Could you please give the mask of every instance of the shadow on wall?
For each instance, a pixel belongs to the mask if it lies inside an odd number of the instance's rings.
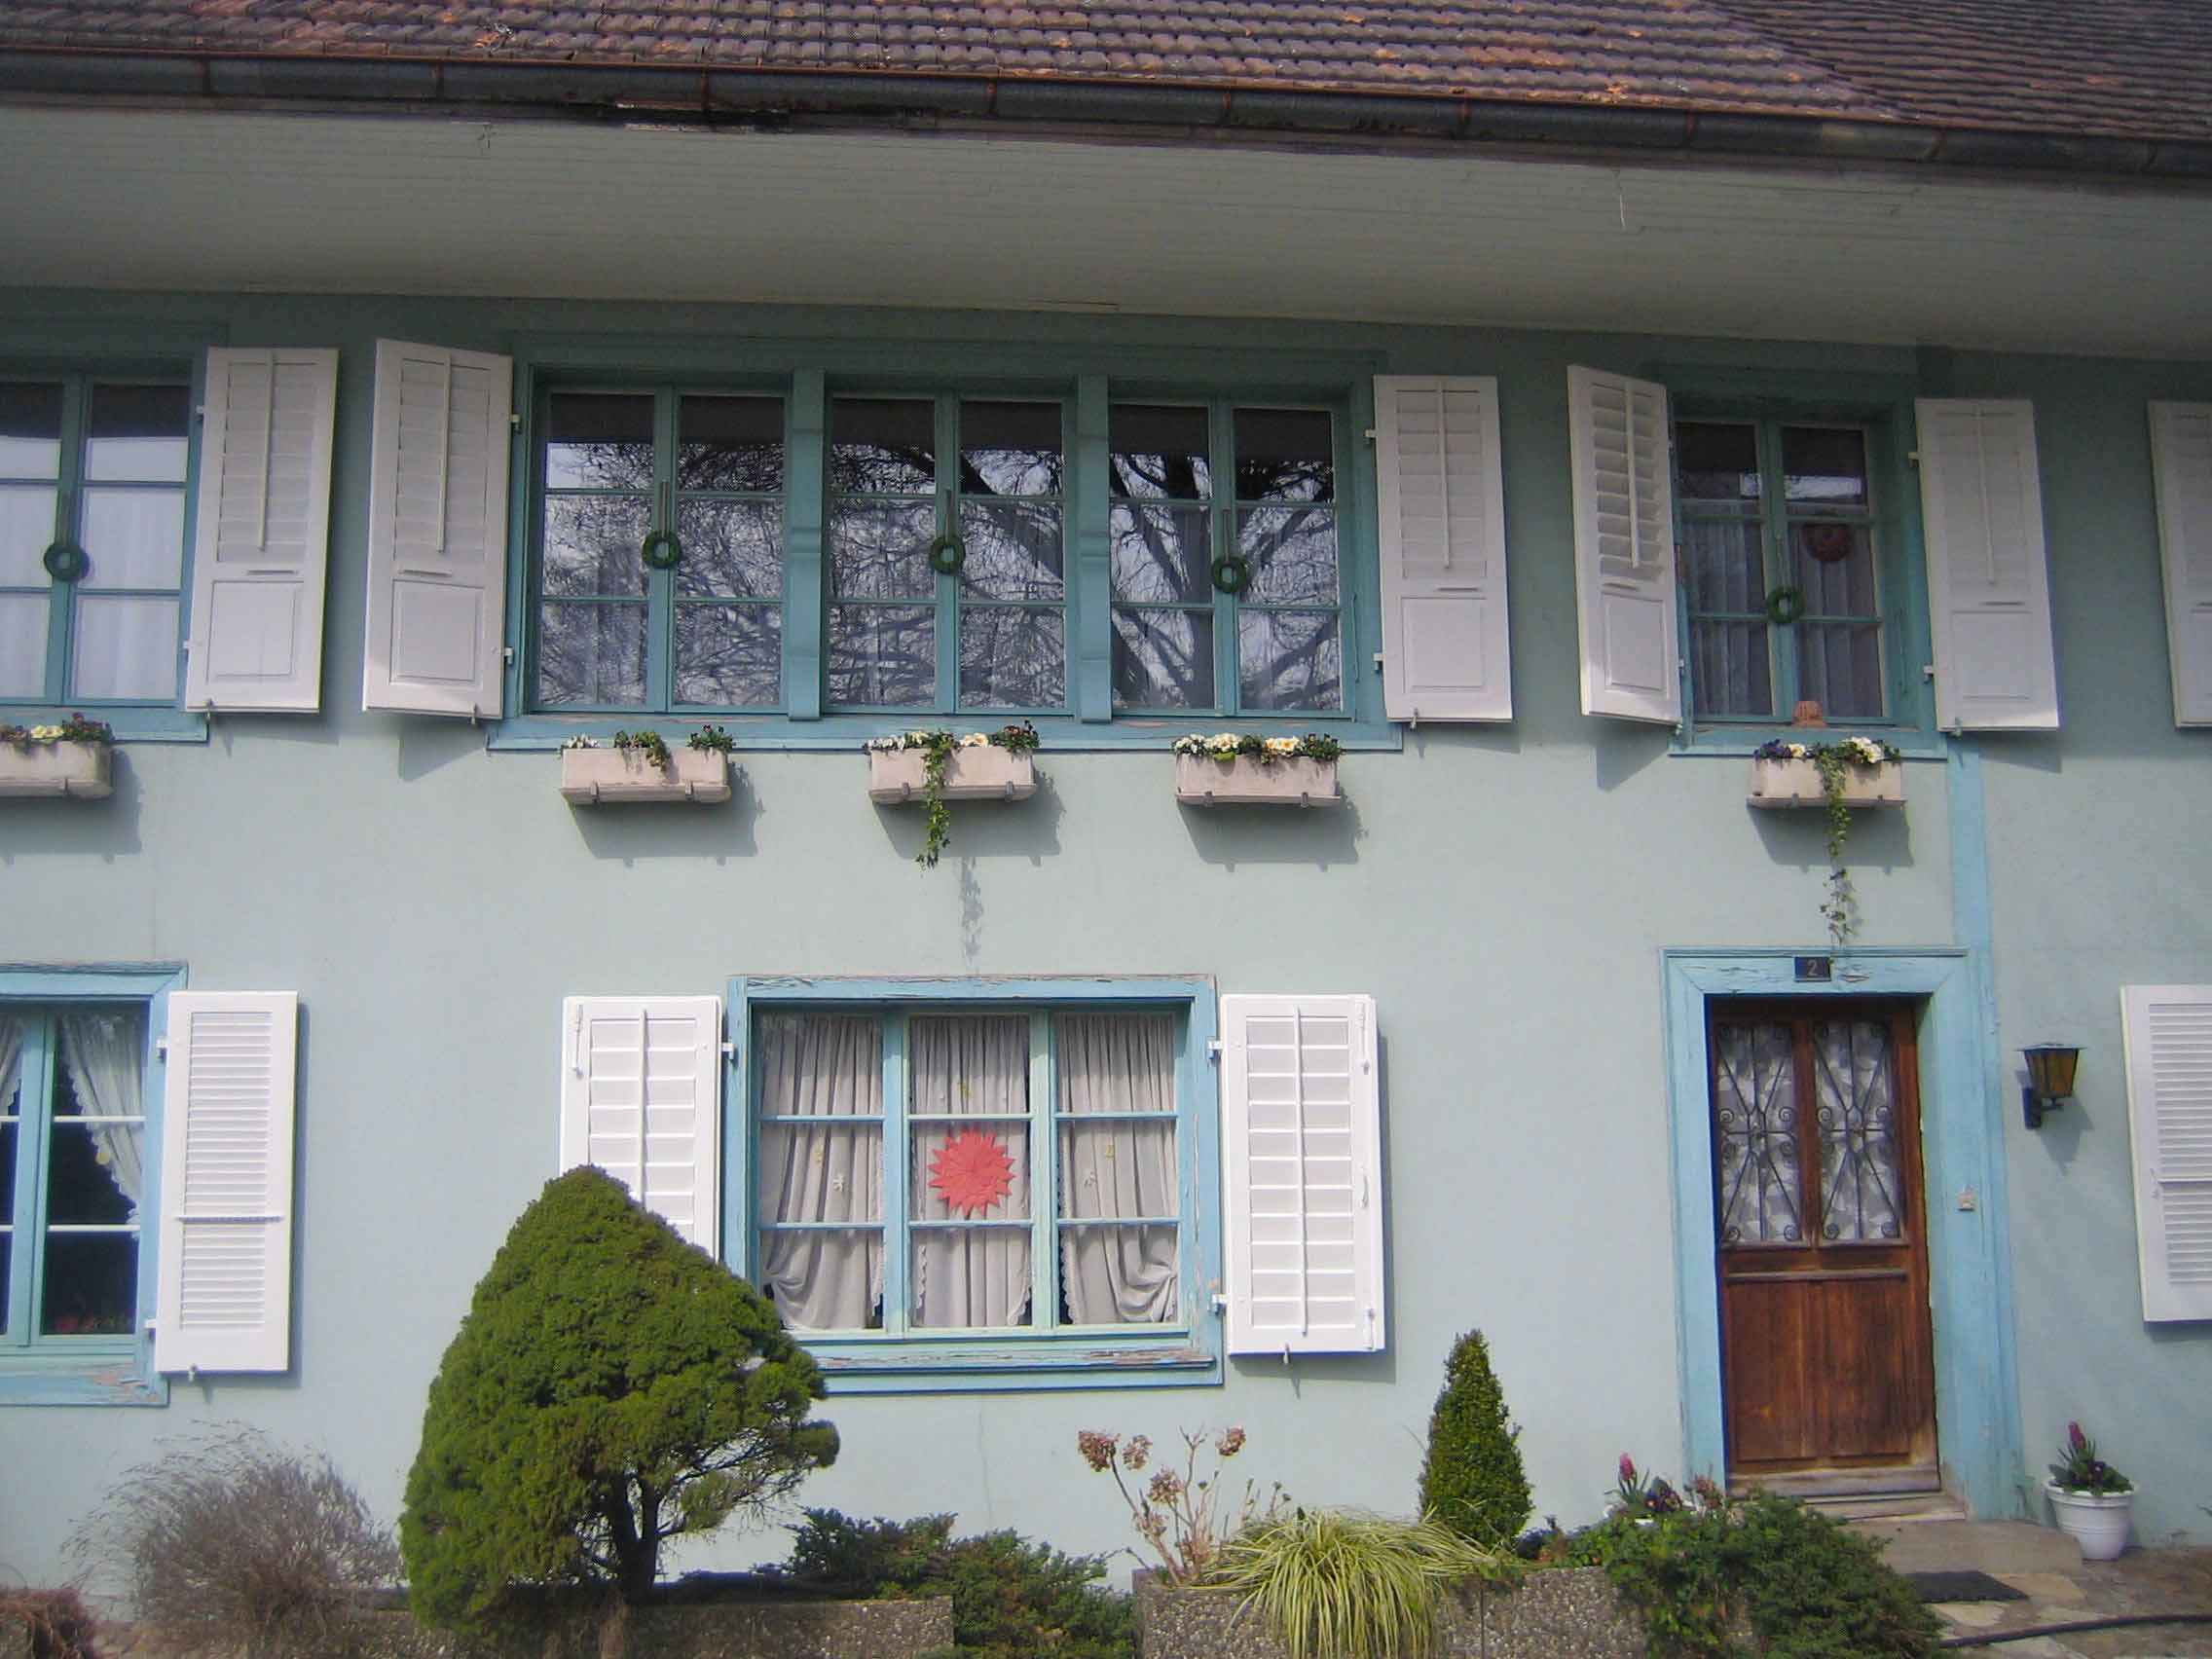
[[[1848,866],[1892,870],[1913,866],[1910,826],[1911,801],[1909,796],[1903,806],[1854,807],[1842,861]],[[1755,825],[1766,851],[1775,864],[1809,870],[1826,869],[1826,811],[1817,806],[1779,811],[1747,806],[1746,810]],[[1911,775],[1916,782],[1922,775],[1939,781],[1939,769],[1916,767]]]
[[[1639,722],[1607,718],[1590,718],[1583,722],[1590,728],[1596,783],[1601,790],[1610,793],[1649,766],[1670,756],[1675,729],[1672,725]]]
[[[952,800],[947,803],[950,819],[949,840],[943,855],[944,862],[1012,857],[1026,858],[1032,865],[1060,852],[1059,824],[1065,810],[1048,771],[1038,771],[1036,793],[1023,799]],[[902,859],[911,862],[920,850],[926,833],[927,810],[918,799],[908,803],[873,803],[887,840]]]
[[[1177,807],[1197,853],[1205,861],[1233,870],[1240,864],[1276,865],[1310,865],[1317,868],[1358,861],[1356,843],[1365,833],[1356,802],[1347,790],[1339,806],[1310,808],[1281,805],[1243,805],[1181,806]]]
[[[633,865],[641,860],[671,858],[707,859],[719,865],[732,858],[750,858],[757,851],[755,827],[763,810],[743,767],[731,767],[731,796],[727,801],[711,803],[679,802],[569,803],[580,836],[593,857]],[[555,793],[552,775],[545,784],[548,794]]]
[[[142,805],[142,786],[127,747],[116,747],[111,754],[111,793],[104,797],[19,797],[0,801],[0,868],[15,864],[19,855],[95,857],[111,864],[117,856],[140,852],[139,824]]]

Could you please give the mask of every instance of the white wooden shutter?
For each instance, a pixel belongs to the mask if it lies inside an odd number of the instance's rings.
[[[1385,377],[1375,379],[1385,708],[1388,719],[1502,720],[1512,718],[1507,593],[1496,381],[1493,377]]]
[[[2212,985],[2122,987],[2123,1035],[2132,1139],[2144,1315],[2147,1320],[2212,1320]]]
[[[2150,407],[2152,447],[2162,555],[2176,723],[2185,726],[2212,724],[2212,403],[2153,402]]]
[[[380,340],[377,350],[371,486],[364,708],[496,719],[502,711],[502,645],[512,368],[509,357]]]
[[[1663,386],[1580,366],[1568,368],[1571,458],[1583,713],[1674,724],[1681,719],[1669,399]]]
[[[1228,996],[1221,999],[1229,1352],[1246,1354],[1380,1351],[1384,1347],[1381,1159],[1375,1008],[1371,996]]]
[[[283,1372],[289,1366],[290,1276],[297,993],[174,993],[167,999],[155,1363],[160,1372]]]
[[[2054,729],[2059,723],[2046,565],[2032,405],[2024,400],[1921,399],[1916,405],[1938,723],[1944,729]]]
[[[207,351],[184,702],[191,709],[314,712],[318,710],[338,351],[331,350],[211,349]]]
[[[716,997],[577,997],[565,1001],[560,1160],[563,1170],[590,1162],[622,1182],[641,1203],[665,1219],[687,1240],[713,1255],[719,1253],[721,1004]]]

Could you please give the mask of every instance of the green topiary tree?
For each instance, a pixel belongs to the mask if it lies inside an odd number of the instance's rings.
[[[632,1602],[652,1587],[665,1539],[713,1530],[739,1509],[762,1506],[836,1456],[836,1429],[806,1415],[825,1390],[814,1363],[790,1338],[769,1302],[630,1199],[623,1186],[589,1166],[556,1178],[517,1221],[485,1276],[430,1387],[421,1446],[407,1484],[399,1532],[415,1613],[435,1626],[482,1629],[495,1617],[511,1585],[601,1583]]]
[[[1509,1423],[1501,1390],[1493,1371],[1484,1336],[1478,1330],[1459,1337],[1448,1360],[1446,1382],[1433,1410],[1419,1488],[1421,1509],[1449,1528],[1475,1542],[1497,1548],[1512,1544],[1531,1513],[1531,1493],[1517,1446],[1518,1428]]]

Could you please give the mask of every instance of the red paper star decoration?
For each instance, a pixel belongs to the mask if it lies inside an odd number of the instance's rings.
[[[1014,1166],[999,1141],[988,1133],[971,1129],[954,1133],[931,1161],[932,1185],[941,1196],[948,1208],[972,1216],[987,1210],[1009,1197]]]

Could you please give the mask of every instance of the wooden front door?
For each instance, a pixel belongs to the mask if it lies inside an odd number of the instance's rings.
[[[1732,1480],[1831,1473],[1840,1489],[1873,1476],[1894,1490],[1936,1485],[1936,1439],[1914,1016],[1907,1004],[1834,998],[1798,1003],[1712,1002],[1709,1016],[1716,1234],[1728,1464]]]

